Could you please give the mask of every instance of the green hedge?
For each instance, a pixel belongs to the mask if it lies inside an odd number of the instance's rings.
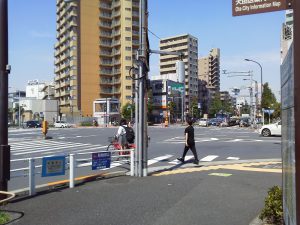
[[[88,121],[86,122],[82,122],[81,121],[80,126],[93,126],[92,121]]]
[[[282,225],[283,223],[283,214],[282,195],[282,190],[280,187],[276,186],[273,187],[268,190],[268,195],[265,199],[265,206],[262,211],[259,217],[261,220],[265,220],[266,222],[271,223],[275,225]]]

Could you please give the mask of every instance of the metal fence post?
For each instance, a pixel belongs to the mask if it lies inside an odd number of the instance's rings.
[[[35,195],[35,159],[31,158],[29,158],[29,194],[30,196]]]
[[[75,158],[74,154],[70,154],[69,157],[69,165],[70,169],[69,176],[69,188],[74,188],[74,181],[75,165]]]
[[[130,176],[134,176],[134,151],[135,153],[134,149],[131,149],[130,154]]]

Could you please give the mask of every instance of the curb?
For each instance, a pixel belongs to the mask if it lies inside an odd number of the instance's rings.
[[[50,191],[57,189],[65,188],[69,188],[69,180],[60,180],[62,181],[58,181],[45,184],[37,185],[35,191],[36,189],[36,194],[32,196],[29,196],[29,192],[28,188],[19,189],[10,191],[16,195],[16,198],[23,197],[32,197],[40,193]],[[100,179],[106,179],[115,177],[124,176],[126,175],[127,171],[114,171],[116,172],[102,173],[101,173],[79,177],[75,178],[75,187],[81,184],[82,184]]]

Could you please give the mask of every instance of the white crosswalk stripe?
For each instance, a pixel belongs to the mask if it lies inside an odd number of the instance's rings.
[[[172,157],[174,155],[164,155],[166,156],[162,156],[154,158],[150,160],[148,160],[148,166],[153,164],[167,159]]]
[[[26,156],[31,154],[42,155],[49,155],[62,153],[66,153],[70,152],[75,153],[89,152],[101,149],[106,149],[107,147],[108,146],[98,145],[86,144],[82,143],[66,142],[53,141],[41,140],[36,140],[38,141],[22,142],[18,142],[10,143],[11,147],[11,154],[14,156],[18,156],[20,157],[26,155]]]
[[[209,155],[205,157],[199,160],[201,161],[208,162],[212,161],[220,156],[214,155]]]
[[[173,164],[178,165],[176,164],[180,164],[182,163],[178,160],[176,159],[170,162],[169,163],[169,164]],[[193,158],[194,157],[189,155],[185,157],[185,161],[187,161]]]

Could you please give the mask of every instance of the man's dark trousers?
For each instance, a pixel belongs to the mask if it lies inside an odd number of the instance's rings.
[[[184,159],[189,149],[191,149],[192,152],[194,156],[194,158],[197,162],[198,161],[198,157],[197,152],[195,147],[195,143],[188,143],[188,146],[185,145],[184,151],[183,154],[182,159]]]

